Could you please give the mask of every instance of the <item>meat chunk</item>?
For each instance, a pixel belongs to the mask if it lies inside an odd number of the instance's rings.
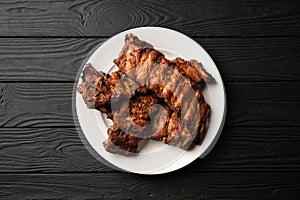
[[[113,115],[119,115],[121,120],[115,121],[113,126],[108,129],[108,139],[104,142],[104,146],[106,150],[112,153],[126,154],[125,151],[129,152],[136,153],[138,149],[139,142],[144,138],[152,138],[161,141],[165,140],[162,138],[166,135],[165,128],[168,123],[168,117],[162,119],[161,113],[155,108],[155,104],[162,103],[166,110],[170,111],[164,102],[160,100],[157,96],[150,92],[146,94],[138,93],[132,97],[129,104],[130,110],[130,118],[128,119],[123,116],[123,110],[129,105],[123,104],[121,105],[119,110]],[[139,126],[138,127],[139,130],[132,130],[132,122]],[[164,116],[169,116],[169,113],[166,115]],[[135,133],[138,131],[139,134]]]
[[[166,143],[176,145],[186,150],[191,145],[191,141],[195,141],[195,143],[200,143],[205,134],[208,123],[208,118],[210,111],[210,107],[205,101],[200,91],[200,87],[209,76],[200,64],[196,61],[185,61],[179,58],[170,61],[160,52],[150,47],[150,48],[142,46],[137,47],[136,43],[131,49],[129,40],[133,36],[135,41],[138,39],[134,36],[130,35],[126,38],[126,44],[118,58],[114,60],[115,63],[123,73],[125,73],[133,79],[140,83],[144,84],[148,89],[154,91],[158,97],[164,99],[167,105],[178,114],[173,113],[178,119],[176,120],[177,124],[182,124],[176,129],[168,130]],[[190,98],[194,98],[194,104],[191,105]],[[195,127],[198,127],[198,130],[191,130]],[[186,119],[180,122],[179,118]],[[195,99],[197,99],[197,104],[195,104]],[[173,120],[168,123],[175,122],[175,120]]]
[[[82,78],[82,82],[77,89],[80,94],[82,94],[82,97],[84,101],[88,108],[92,109],[94,108],[102,112],[107,114],[109,117],[113,117],[111,115],[111,90],[111,85],[108,80],[108,79],[113,78],[108,74],[104,74],[106,73],[99,72],[93,68],[89,63],[85,68],[83,72]]]
[[[108,152],[112,153],[116,154],[115,153],[127,155],[131,152],[132,153],[136,153],[138,149],[138,145],[142,138],[136,137],[132,135],[126,133],[119,128],[115,122],[108,130],[107,133],[108,135],[108,139],[107,140],[103,142],[104,147]]]
[[[195,144],[200,144],[204,138],[208,125],[210,110],[210,106],[206,103],[200,89],[205,86],[205,82],[210,76],[196,60],[186,61],[180,58],[169,60],[160,52],[154,49],[152,45],[144,41],[131,34],[125,36],[125,44],[121,51],[119,56],[113,61],[120,69],[110,75],[97,71],[89,65],[84,69],[82,79],[83,81],[78,88],[88,108],[94,108],[107,114],[115,123],[108,130],[108,139],[103,143],[106,150],[112,153],[127,154],[130,152],[136,153],[140,142],[145,138],[149,138],[169,144],[174,145],[186,150],[191,148]]]
[[[193,82],[198,83],[209,77],[208,73],[204,69],[196,60],[186,61],[180,58],[177,58],[171,61],[167,60],[164,55],[160,52],[154,49],[152,45],[144,41],[140,40],[132,34],[127,34],[125,38],[125,44],[118,58],[115,59],[114,62],[124,74],[135,68],[145,65],[153,65],[154,63],[164,65],[164,64],[169,65],[180,71],[183,75],[191,79]]]

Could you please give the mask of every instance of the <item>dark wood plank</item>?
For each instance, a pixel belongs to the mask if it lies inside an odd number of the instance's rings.
[[[273,173],[268,174],[262,173],[238,174],[215,174],[199,173],[201,174],[188,173],[182,174],[176,173],[159,176],[140,176],[132,174],[117,173],[115,174],[78,174],[16,175],[12,174],[0,175],[0,196],[2,200],[11,199],[109,199],[211,199],[259,199],[263,200],[274,199],[300,199],[300,177],[299,173],[292,174],[286,173],[277,174]]]
[[[226,125],[230,127],[235,126],[300,126],[300,121],[299,117],[300,111],[300,82],[256,82],[255,84],[251,82],[233,82],[225,84],[227,94],[228,108]],[[73,83],[2,83],[0,86],[0,127],[57,127],[74,126],[72,110],[72,99]]]
[[[217,66],[222,76],[225,81],[299,81],[300,75],[299,64],[300,66],[300,38],[272,38],[230,39],[229,38],[223,39],[206,39],[196,38],[196,41],[206,49],[216,63]]]
[[[228,126],[271,126],[269,127],[278,126],[299,126],[300,104],[298,94],[300,94],[300,82],[267,82],[269,83],[261,82],[234,82],[232,83],[225,83],[227,95],[228,105],[227,120],[226,122]]]
[[[31,1],[6,0],[1,1],[0,12],[0,36],[105,36],[109,36],[126,29],[143,26],[159,26],[168,27],[182,32],[192,36],[252,36],[299,35],[300,31],[299,21],[300,23],[299,1],[292,0],[262,1],[248,0],[244,1],[228,0],[222,2],[215,0],[208,0],[183,2],[178,0],[166,1],[167,2],[157,0],[151,1],[133,0],[135,1],[124,1],[112,0],[97,1],[81,0],[77,1],[59,0],[43,1],[39,0]]]
[[[1,39],[0,44],[0,80],[3,81],[74,81],[78,70],[83,63],[83,62],[96,46],[100,44],[105,39],[85,39],[71,38],[67,39],[59,38],[54,39],[50,38],[31,38],[21,39],[16,38],[12,39]]]
[[[300,38],[233,38],[229,39],[217,38],[196,38],[196,40],[209,52],[216,63],[225,81],[300,81],[300,72],[299,68],[300,60]],[[84,61],[89,55],[104,39],[62,38],[8,38],[0,40],[0,81],[74,81],[77,73]]]
[[[300,143],[300,127],[292,128],[246,128],[236,127],[230,128],[226,127],[214,149],[204,159],[198,159],[188,166],[181,170],[185,172],[255,172],[264,172],[268,171],[279,172],[291,172],[300,170],[300,151],[299,147]],[[0,131],[0,173],[37,173],[46,172],[51,173],[74,172],[114,172],[115,170],[111,169],[94,158],[83,145],[75,129],[73,128],[1,128]],[[98,141],[100,146],[102,141]]]
[[[35,127],[56,126],[74,126],[72,114],[72,96],[73,84],[59,83],[2,83],[0,86],[0,95],[1,99],[0,110],[0,126],[5,127],[24,127],[31,126]]]
[[[0,136],[1,140],[0,149],[0,172],[61,172],[91,172],[96,171],[101,172],[114,171],[108,167],[107,167],[93,157],[84,146],[79,137],[75,128],[28,128],[14,128],[10,129],[0,129]]]

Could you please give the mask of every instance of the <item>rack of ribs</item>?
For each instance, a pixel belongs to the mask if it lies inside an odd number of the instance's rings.
[[[178,58],[171,60],[166,59],[162,53],[154,49],[152,45],[144,41],[140,40],[132,34],[127,34],[125,38],[125,44],[121,51],[120,56],[113,61],[119,69],[110,75],[105,73],[96,71],[89,63],[83,71],[82,82],[78,88],[88,108],[93,108],[107,114],[107,117],[113,120],[114,124],[108,129],[108,139],[103,143],[106,150],[112,153],[127,154],[130,152],[134,153],[138,151],[138,146],[141,140],[148,138],[179,147],[186,150],[192,148],[194,144],[200,144],[203,139],[207,129],[210,111],[210,107],[206,102],[200,90],[205,86],[205,81],[209,76],[200,64],[194,60],[188,61]],[[124,97],[130,99],[129,103],[123,101]],[[112,105],[116,105],[117,109],[112,109]],[[129,116],[124,114],[128,109]]]

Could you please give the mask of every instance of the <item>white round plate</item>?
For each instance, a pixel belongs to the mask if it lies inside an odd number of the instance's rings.
[[[113,123],[102,114],[99,111],[87,108],[81,96],[78,92],[74,92],[75,98],[74,107],[74,117],[78,118],[81,129],[79,131],[81,138],[87,141],[88,149],[92,149],[93,155],[100,160],[118,169],[139,174],[160,174],[170,172],[184,167],[198,158],[203,158],[213,147],[217,141],[222,130],[225,118],[226,108],[226,100],[224,86],[219,72],[215,64],[209,55],[200,45],[190,38],[183,34],[173,30],[159,27],[141,27],[122,32],[112,37],[100,45],[92,54],[88,59],[86,63],[91,63],[96,69],[109,73],[117,69],[113,64],[113,59],[117,58],[121,49],[124,44],[125,34],[131,33],[139,37],[139,39],[149,42],[156,49],[164,53],[168,59],[172,59],[176,57],[180,57],[186,60],[194,59],[202,63],[207,72],[215,79],[215,83],[207,84],[206,88],[203,92],[205,99],[210,106],[212,111],[208,130],[202,144],[188,151],[183,150],[177,147],[150,140],[146,142],[141,150],[137,155],[129,157],[110,153],[105,150],[102,143],[107,137],[107,129]],[[78,83],[75,88],[82,82],[80,76],[82,68],[77,77]]]

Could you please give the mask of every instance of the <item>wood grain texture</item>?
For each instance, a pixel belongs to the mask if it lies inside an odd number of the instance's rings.
[[[270,1],[265,0],[261,1],[249,0],[243,1],[227,0],[222,2],[215,0],[207,0],[183,2],[178,0],[164,1],[155,0],[151,1],[136,0],[132,1],[107,0],[99,1],[80,0],[76,1],[60,0],[43,1],[39,0],[29,1],[5,0],[0,3],[0,36],[110,36],[116,33],[130,28],[144,26],[159,26],[168,27],[182,32],[192,36],[243,36],[266,36],[299,35],[300,31],[299,21],[300,23],[299,1],[290,0],[286,1],[282,0]]]
[[[0,95],[1,99],[0,110],[0,126],[5,127],[24,127],[31,126],[35,127],[55,126],[75,126],[72,117],[72,96],[73,84],[49,83],[19,83],[15,84],[11,83],[2,83],[0,86]]]
[[[277,172],[296,172],[300,170],[300,151],[299,147],[300,143],[300,127],[292,128],[250,128],[234,127],[230,128],[226,127],[214,149],[204,159],[198,159],[188,166],[179,171],[185,172],[266,172],[270,171]],[[92,156],[84,146],[79,138],[78,134],[74,128],[0,128],[0,173],[62,173],[66,172],[70,173],[87,172],[114,172],[116,171],[101,163]],[[100,146],[103,141],[99,141]]]
[[[300,126],[300,121],[299,117],[300,111],[300,82],[257,82],[254,84],[250,82],[234,82],[225,84],[227,95],[228,107],[226,121],[226,126],[230,127],[235,126],[290,126]],[[0,127],[74,127],[72,108],[72,99],[73,83],[2,83],[0,86]]]
[[[182,174],[178,173],[168,174],[160,176],[142,176],[131,174],[118,173],[114,174],[52,174],[44,175],[40,174],[32,175],[0,175],[0,196],[2,200],[11,199],[50,199],[89,199],[161,199],[165,200],[172,199],[257,199],[265,200],[274,199],[300,199],[300,177],[299,173],[292,174],[284,173],[275,174],[271,173],[267,175],[263,173],[235,174],[225,174],[219,173],[215,174],[199,173],[188,173]]]
[[[33,38],[19,39],[15,38],[13,39],[1,39],[0,44],[0,80],[3,81],[74,81],[78,70],[83,63],[83,60],[87,59],[87,57],[95,48],[95,47],[103,42],[103,39],[83,39],[71,38],[67,39],[59,38]]]
[[[1,158],[0,161],[0,172],[31,172],[29,173],[38,172],[60,172],[58,173],[67,172],[91,172],[95,171],[102,172],[112,171],[113,170],[100,163],[88,152],[81,141],[75,128],[13,128],[11,129],[0,129],[0,136],[1,140],[0,149]],[[98,145],[102,145],[101,140]]]
[[[199,38],[195,38],[209,53],[216,63],[225,81],[300,81],[300,72],[299,68],[300,62],[300,38]],[[62,38],[7,38],[0,40],[0,82],[16,81],[20,82],[25,81],[74,81],[77,74],[84,61],[90,54],[104,39]]]

